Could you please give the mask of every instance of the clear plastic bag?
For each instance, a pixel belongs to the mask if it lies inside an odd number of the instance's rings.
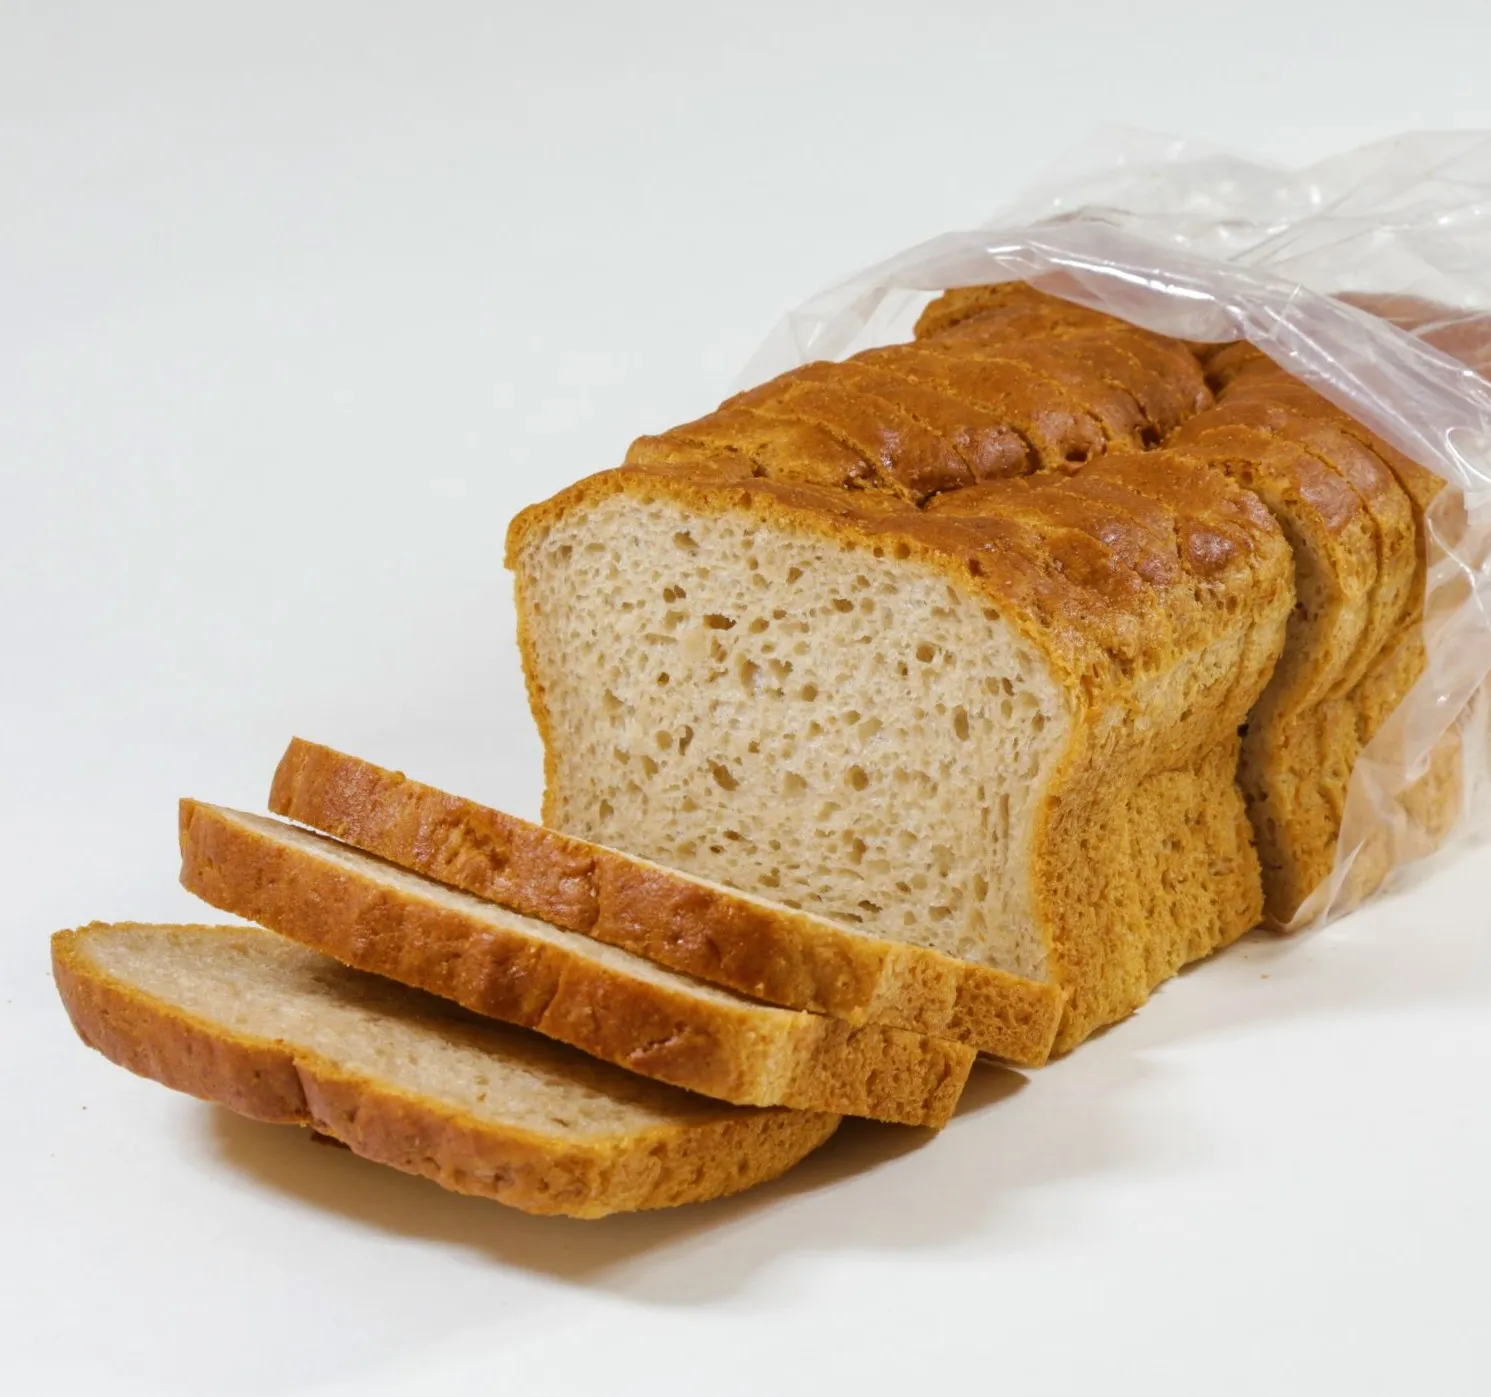
[[[1302,907],[1291,927],[1317,924],[1340,914],[1438,845],[1444,833],[1419,820],[1414,786],[1429,770],[1431,753],[1453,728],[1460,737],[1460,803],[1454,834],[1480,834],[1491,824],[1491,744],[1487,740],[1491,663],[1491,383],[1468,365],[1491,366],[1491,133],[1426,133],[1393,138],[1296,171],[1268,166],[1184,141],[1141,132],[1108,132],[981,229],[942,235],[847,279],[788,314],[748,366],[740,386],[749,386],[800,364],[910,338],[916,317],[933,296],[946,288],[1016,279],[1167,335],[1206,343],[1246,339],[1397,448],[1451,483],[1429,509],[1424,673],[1358,758],[1347,793],[1333,872]],[[1374,316],[1341,298],[1355,294],[1398,297]]]

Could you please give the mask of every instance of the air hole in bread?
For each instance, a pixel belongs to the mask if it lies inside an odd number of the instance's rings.
[[[733,791],[738,788],[739,782],[728,766],[722,762],[712,761],[709,765],[714,781],[722,788],[728,791]]]

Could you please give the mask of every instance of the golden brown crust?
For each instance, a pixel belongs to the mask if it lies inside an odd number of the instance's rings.
[[[472,1118],[440,1102],[418,1099],[285,1042],[260,1039],[196,1017],[103,971],[88,955],[89,939],[112,928],[96,925],[54,935],[51,958],[58,991],[79,1036],[113,1062],[163,1084],[261,1121],[309,1126],[372,1160],[432,1179],[450,1190],[484,1196],[531,1213],[594,1218],[621,1211],[659,1208],[724,1196],[780,1175],[832,1134],[838,1120],[832,1115],[774,1109],[723,1108],[631,1135],[577,1142]],[[243,928],[171,928],[204,935],[243,934]]]
[[[1035,468],[1027,445],[999,414],[870,364],[848,361],[810,363],[726,401],[726,408],[774,395],[795,384],[831,382],[845,385],[892,414],[908,416],[947,445],[963,465],[962,472],[932,487],[937,489],[1024,474]]]
[[[1041,469],[1067,470],[1114,450],[1148,447],[1211,399],[1200,370],[1186,348],[1017,284],[968,290],[961,310],[955,293],[940,321],[934,305],[912,343],[868,350],[841,364],[811,363],[733,397],[707,416],[633,443],[625,462],[630,465],[704,467],[717,479],[761,479],[867,492],[864,510],[884,508],[888,500],[918,505],[943,492]]]
[[[957,287],[944,292],[926,306],[913,329],[916,340],[942,336],[976,318],[985,326],[997,323],[1007,338],[1016,339],[1065,328],[1088,331],[1130,330],[1131,325],[1020,281]]]
[[[575,932],[581,932],[682,972],[774,1004],[828,1015],[855,1024],[870,1022],[946,1037],[1020,1065],[1039,1066],[1049,1054],[1062,1011],[1060,989],[904,943],[884,941],[780,905],[769,904],[450,795],[325,746],[293,739],[274,774],[269,809],[431,878]]]
[[[930,304],[916,325],[915,340],[935,343],[954,352],[972,347],[1002,346],[1004,352],[1045,356],[1054,352],[1066,360],[1076,360],[1110,387],[1135,400],[1149,430],[1142,443],[1153,446],[1193,414],[1210,405],[1212,398],[1198,361],[1184,344],[1026,286],[1015,282],[952,291]]]
[[[742,1105],[784,1105],[938,1127],[951,1116],[976,1053],[970,1047],[873,1023],[854,1027],[835,1019],[757,1004],[716,990],[706,997],[681,980],[629,973],[612,962],[513,926],[505,930],[475,912],[407,890],[256,829],[231,813],[185,799],[181,804],[182,884],[215,907],[247,918],[353,966],[447,998],[471,1010],[537,1031],[644,1076]]]

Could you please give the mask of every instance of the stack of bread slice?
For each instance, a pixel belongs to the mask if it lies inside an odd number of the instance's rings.
[[[370,1157],[533,1211],[588,1216],[715,1197],[775,1176],[823,1141],[844,1114],[935,1128],[949,1120],[979,1051],[1036,1066],[1050,1053],[1063,1006],[1060,989],[920,947],[889,942],[522,821],[321,746],[293,741],[273,778],[270,809],[296,823],[183,800],[180,821],[183,884],[212,905],[264,928],[100,926],[57,935],[53,957],[61,994],[84,1040],[130,1069],[261,1119],[308,1124]]]
[[[1135,1009],[1160,981],[1266,918],[1285,924],[1330,868],[1355,758],[1423,669],[1424,511],[1442,483],[1246,346],[1211,347],[1175,342],[1015,283],[947,292],[922,315],[915,341],[795,370],[729,401],[714,414],[634,444],[625,467],[587,479],[519,516],[508,535],[531,703],[547,744],[546,822],[869,931],[1055,985],[1068,995],[1058,1049]],[[1412,818],[1437,839],[1457,810],[1459,758],[1451,733],[1415,789]]]

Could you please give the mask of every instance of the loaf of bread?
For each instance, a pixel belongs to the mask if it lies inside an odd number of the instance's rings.
[[[94,925],[53,937],[52,968],[64,1004],[82,1040],[128,1070],[262,1121],[310,1126],[370,1159],[429,1178],[454,1191],[488,1197],[532,1213],[594,1218],[614,1212],[663,1207],[727,1195],[781,1174],[833,1133],[838,1119],[830,1114],[734,1107],[657,1085],[520,1030],[476,1020],[443,1002],[346,968],[335,961],[256,927]]]
[[[947,293],[922,316],[916,342],[804,367],[732,399],[714,414],[635,444],[624,468],[586,480],[518,517],[508,535],[531,703],[546,741],[547,823],[833,919],[1059,985],[1069,994],[1059,1049],[1135,1008],[1158,981],[1269,915],[1284,922],[1329,868],[1355,757],[1422,667],[1423,511],[1439,482],[1246,347],[1186,346],[1012,283]],[[1439,824],[1454,806],[1456,753],[1446,740],[1421,798]]]
[[[581,840],[443,792],[332,749],[295,738],[278,764],[269,798],[270,810],[400,866],[572,932],[583,933],[670,968],[772,1004],[828,1015],[854,1025],[871,1022],[951,1039],[1018,1065],[1038,1066],[1048,1057],[1061,1015],[1062,995],[1056,987],[904,942],[891,941]]]
[[[1069,996],[1058,1048],[1131,1011],[1161,979],[1253,926],[1261,910],[1259,875],[1235,774],[1239,727],[1270,675],[1293,603],[1289,546],[1266,509],[1221,473],[1147,452],[1102,457],[1079,474],[973,485],[918,506],[895,487],[857,490],[762,476],[723,462],[627,468],[590,479],[519,517],[510,535],[531,697],[547,746],[546,823],[886,935],[1061,985]]]
[[[352,966],[449,999],[475,1012],[528,1028],[641,1075],[737,1104],[778,1105],[937,1127],[951,1116],[976,1055],[972,1047],[871,1022],[857,1027],[826,1016],[768,1006],[665,969],[639,956],[519,914],[280,821],[185,800],[181,804],[182,884],[214,907],[247,918]]]

